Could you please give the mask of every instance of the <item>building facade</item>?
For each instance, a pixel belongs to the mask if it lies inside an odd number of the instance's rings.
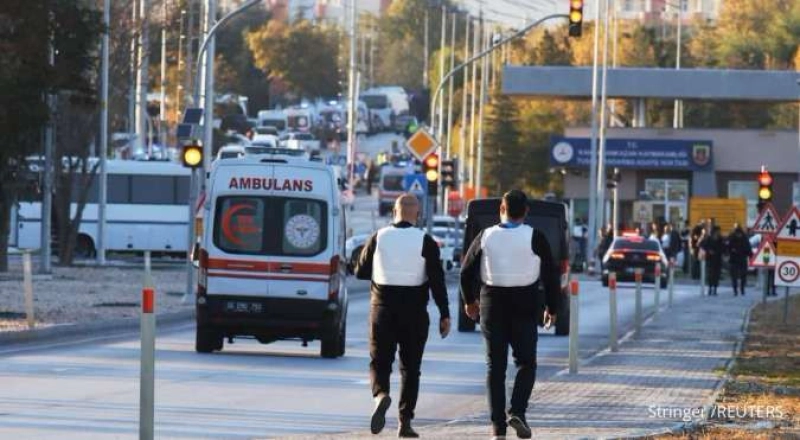
[[[794,205],[800,205],[800,151],[798,147],[798,132],[792,131],[669,129],[629,128],[609,128],[606,146],[607,173],[608,177],[616,166],[621,176],[618,186],[620,205],[619,220],[624,226],[638,224],[633,203],[646,200],[652,207],[652,220],[681,225],[690,218],[690,202],[692,197],[707,198],[744,198],[747,203],[747,221],[749,226],[757,216],[758,188],[757,177],[763,164],[774,177],[774,191],[773,202],[779,213],[785,213]],[[554,170],[562,172],[564,180],[564,198],[573,201],[574,218],[588,218],[590,128],[574,128],[566,130],[564,137],[554,137],[551,143],[550,165]],[[611,193],[606,191],[606,218],[611,219]]]

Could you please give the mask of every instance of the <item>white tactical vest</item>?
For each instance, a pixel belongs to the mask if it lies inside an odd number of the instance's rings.
[[[400,228],[392,226],[387,226],[378,231],[376,239],[376,247],[373,258],[373,274],[372,281],[379,285],[400,286],[422,286],[427,280],[425,261],[422,254],[425,233],[416,227]]]
[[[482,236],[481,245],[482,254],[481,269],[481,279],[487,286],[508,287],[518,287],[532,285],[539,279],[541,259],[532,251],[532,237],[534,229],[527,225],[523,225],[513,228],[504,228],[497,225],[485,230]]]

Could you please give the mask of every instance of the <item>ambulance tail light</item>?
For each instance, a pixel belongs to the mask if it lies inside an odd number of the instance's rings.
[[[340,273],[339,269],[340,263],[340,258],[337,254],[331,258],[330,263],[330,277],[329,286],[328,301],[337,301],[339,295]]]
[[[200,252],[199,261],[198,279],[197,292],[198,298],[206,295],[207,289],[207,276],[209,257],[207,250],[201,248]]]

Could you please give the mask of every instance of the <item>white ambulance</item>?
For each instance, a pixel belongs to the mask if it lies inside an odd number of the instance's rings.
[[[198,267],[196,351],[204,353],[222,350],[224,338],[253,337],[263,344],[282,339],[300,339],[305,347],[307,341],[320,339],[322,357],[333,358],[344,355],[347,307],[345,241],[345,211],[342,207],[336,177],[331,168],[322,162],[279,154],[263,154],[218,161],[210,176],[208,197],[203,207],[204,218],[209,219],[202,231]]]

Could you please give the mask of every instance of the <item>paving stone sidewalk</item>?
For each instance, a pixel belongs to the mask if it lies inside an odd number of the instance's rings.
[[[721,289],[718,297],[699,297],[683,300],[671,309],[664,308],[647,322],[639,335],[621,341],[619,352],[602,351],[581,363],[578,374],[571,375],[564,371],[544,381],[537,382],[528,415],[534,439],[628,438],[664,432],[702,417],[703,410],[713,403],[722,384],[725,370],[737,346],[743,339],[743,322],[754,300],[753,296],[733,297],[729,289]],[[419,426],[418,432],[424,438],[458,439],[491,438],[487,412],[484,407],[480,412],[443,424]],[[379,438],[396,436],[394,425],[389,424],[380,436],[371,436],[368,431],[327,436],[314,435],[313,438]],[[517,438],[510,429],[508,438]]]

